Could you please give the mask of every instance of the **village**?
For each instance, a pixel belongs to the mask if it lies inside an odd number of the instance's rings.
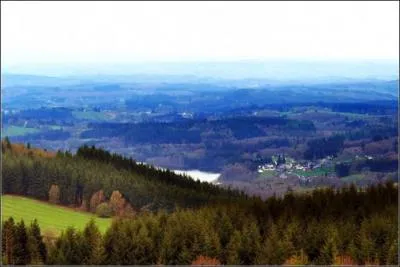
[[[258,172],[260,176],[269,177],[277,177],[285,179],[290,175],[298,177],[301,181],[306,182],[311,181],[313,177],[318,177],[325,176],[323,177],[331,176],[335,176],[335,164],[338,163],[336,158],[332,156],[329,156],[322,159],[314,160],[304,160],[296,161],[295,159],[286,156],[282,154],[278,154],[271,157],[271,162],[266,163],[258,166],[257,172]],[[367,159],[372,159],[373,157],[365,155],[361,156],[357,155],[356,159],[366,158]]]

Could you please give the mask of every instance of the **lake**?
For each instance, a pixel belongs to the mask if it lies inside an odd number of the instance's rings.
[[[177,174],[182,174],[180,175],[186,174],[186,175],[191,177],[196,180],[199,180],[203,182],[216,182],[220,175],[219,173],[204,172],[199,170],[172,170]]]
[[[182,175],[186,174],[186,175],[191,177],[195,180],[199,180],[202,182],[207,182],[211,183],[220,184],[217,180],[220,176],[220,173],[202,172],[204,171],[196,170],[171,170],[173,169],[170,170],[177,174]],[[167,169],[166,168],[155,166],[155,168],[163,170]],[[144,162],[137,162],[138,164],[142,164],[146,165],[148,163]]]

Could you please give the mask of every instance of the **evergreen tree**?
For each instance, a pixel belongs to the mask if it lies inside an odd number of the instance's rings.
[[[317,264],[324,265],[331,265],[335,263],[335,261],[337,254],[337,234],[335,230],[331,229],[330,229],[323,246],[321,249],[320,254],[316,262]]]
[[[239,253],[240,253],[241,243],[241,235],[239,231],[235,230],[229,242],[226,247],[225,254],[226,259],[225,260],[227,265],[238,265],[242,264]]]
[[[29,249],[31,253],[31,263],[34,264],[43,264],[46,262],[47,258],[47,250],[45,245],[43,241],[43,238],[41,234],[40,228],[36,219],[31,223],[31,225],[28,231],[28,236]]]
[[[106,254],[105,257],[105,264],[115,265],[128,264],[129,259],[128,250],[129,252],[129,247],[131,243],[131,239],[128,234],[127,228],[125,226],[125,221],[115,221],[107,231],[104,237],[104,245]]]
[[[360,255],[360,251],[356,244],[356,239],[358,239],[358,235],[356,236],[354,236],[354,238],[355,240],[350,241],[349,245],[348,246],[347,253],[355,263],[360,264],[362,264],[362,260]]]
[[[145,225],[142,225],[135,235],[133,237],[133,250],[134,254],[136,257],[135,262],[130,263],[132,264],[139,265],[147,265],[156,264],[157,262],[157,253],[154,248],[155,248],[155,245],[153,240],[151,239],[149,231]]]
[[[49,257],[49,261],[53,264],[73,264],[78,265],[82,264],[83,260],[84,251],[83,250],[83,241],[82,234],[78,231],[77,231],[72,227],[68,227],[61,235],[58,239],[55,246],[51,252]]]
[[[15,233],[16,231],[16,227],[14,221],[12,217],[9,218],[9,219],[3,222],[2,227],[2,254],[3,264],[15,264],[14,257],[14,247],[17,240],[16,239]]]
[[[30,264],[31,260],[31,252],[29,251],[28,240],[28,234],[23,220],[22,220],[16,225],[15,234],[15,239],[14,252],[15,264],[18,265],[25,265]]]
[[[103,263],[104,254],[104,250],[102,238],[101,234],[93,219],[91,219],[84,228],[83,233],[83,240],[82,244],[84,256],[83,254],[83,264],[88,265],[95,265]]]
[[[268,236],[265,239],[262,245],[262,248],[258,260],[257,264],[265,264],[282,265],[285,261],[291,254],[291,250],[290,242],[286,238],[286,237],[281,235],[278,228],[275,224],[272,224],[270,228]]]
[[[4,140],[6,148],[9,149],[11,149],[11,143],[8,136],[6,136]]]
[[[385,264],[388,265],[398,265],[399,261],[398,263],[399,258],[398,251],[398,241],[396,240],[391,244],[389,248],[388,253],[387,259]]]
[[[63,251],[61,248],[61,243],[63,242],[59,239],[58,238],[55,244],[55,245],[50,248],[49,251],[48,257],[47,264],[52,265],[67,265],[68,263]]]
[[[260,245],[261,238],[259,230],[257,224],[253,222],[244,229],[243,230],[241,238],[240,258],[242,263],[246,265],[250,265],[254,264],[258,262],[258,258],[261,250],[261,243]]]
[[[366,230],[363,226],[360,230],[360,257],[362,260],[362,264],[365,264],[365,262],[371,262],[375,259],[374,245],[371,239],[370,239]]]

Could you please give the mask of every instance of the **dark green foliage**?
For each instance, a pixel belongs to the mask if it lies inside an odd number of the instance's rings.
[[[119,190],[134,207],[152,207],[155,212],[141,212],[133,219],[116,219],[105,234],[101,235],[92,220],[82,232],[69,227],[57,239],[53,245],[44,246],[37,222],[33,222],[27,229],[22,221],[16,225],[11,218],[3,223],[2,240],[6,246],[2,247],[3,263],[12,264],[122,264],[190,264],[200,256],[215,259],[224,264],[283,264],[300,252],[309,264],[335,264],[337,256],[349,256],[356,263],[396,264],[398,243],[397,230],[398,187],[391,182],[357,189],[354,185],[338,189],[329,188],[316,190],[307,194],[298,194],[291,192],[281,198],[273,197],[264,201],[256,197],[249,197],[235,191],[225,190],[212,185],[196,182],[184,177],[136,164],[133,160],[114,155],[100,149],[85,147],[76,155],[59,153],[57,157],[48,159],[18,155],[9,150],[3,156],[3,184],[7,193],[17,193],[46,199],[49,187],[55,183],[60,187],[60,203],[79,205],[83,198],[87,200],[95,193],[102,189],[108,199],[114,190]],[[159,211],[166,208],[169,212]]]
[[[340,177],[347,176],[351,174],[355,174],[358,173],[364,169],[374,172],[396,172],[398,169],[398,159],[394,159],[382,157],[378,157],[371,159],[362,159],[354,160],[351,162],[344,162],[336,164],[335,167],[336,174]]]
[[[396,126],[392,125],[381,125],[377,124],[379,125],[368,125],[364,126],[360,129],[356,128],[355,130],[350,131],[345,134],[347,139],[353,140],[357,140],[369,138],[372,139],[377,136],[380,136],[384,138],[398,136],[398,129],[396,124]]]
[[[17,241],[16,239],[16,235],[15,230],[16,230],[15,223],[13,219],[14,218],[9,218],[9,219],[3,222],[2,225],[2,264],[15,264],[14,255],[14,247]]]
[[[278,165],[283,164],[287,163],[286,162],[286,160],[285,155],[278,155],[277,163]]]
[[[340,177],[344,177],[350,175],[350,171],[351,165],[350,163],[337,163],[335,166],[335,171],[337,176]]]
[[[104,218],[108,218],[112,216],[113,215],[113,211],[111,207],[110,207],[108,203],[102,203],[96,207],[96,214],[100,217]]]
[[[383,185],[373,186],[358,191],[355,187],[349,187],[338,190],[329,189],[317,190],[310,194],[297,195],[292,193],[281,199],[271,198],[264,202],[249,198],[246,202],[231,204],[217,204],[197,209],[177,210],[169,214],[164,212],[143,214],[134,219],[117,219],[102,237],[92,220],[82,232],[69,228],[57,239],[54,246],[50,246],[47,264],[134,264],[138,265],[157,264],[190,264],[200,255],[215,259],[224,264],[283,264],[289,259],[301,252],[310,264],[332,265],[336,263],[338,256],[349,256],[355,264],[375,263],[384,264],[396,264],[398,243],[397,230],[397,187],[389,182]],[[20,237],[15,239],[17,243],[8,242],[12,247],[3,248],[3,255],[10,253],[14,255],[25,243],[25,239]],[[3,240],[7,239],[5,235],[14,229],[18,234],[24,232],[21,223],[14,227],[11,219],[3,223]],[[40,230],[33,223],[28,232],[29,236],[40,237]],[[25,249],[25,262],[30,259],[34,260],[35,250]],[[12,257],[16,260],[22,262],[19,257]]]
[[[282,117],[270,117],[238,116],[240,117],[221,118],[217,120],[204,120],[204,119],[177,121],[168,123],[158,122],[130,123],[93,123],[89,125],[91,129],[86,131],[81,134],[81,138],[118,137],[123,137],[127,145],[142,143],[160,144],[165,143],[171,144],[198,143],[204,142],[204,133],[210,131],[215,133],[219,138],[221,132],[228,132],[232,135],[226,135],[227,138],[243,139],[264,136],[266,128],[275,128],[291,132],[313,132],[317,129],[311,121],[297,120],[289,119]]]
[[[68,152],[59,152],[55,158],[49,158],[31,157],[26,155],[16,154],[11,150],[3,154],[3,192],[30,196],[42,200],[48,200],[48,193],[51,186],[56,184],[60,189],[60,204],[81,206],[83,199],[88,203],[92,195],[103,188],[107,199],[115,189],[120,191],[124,198],[135,208],[139,209],[145,206],[153,210],[164,209],[173,210],[177,205],[183,207],[198,207],[209,203],[228,202],[233,199],[243,199],[243,194],[237,191],[224,189],[216,185],[196,181],[186,176],[178,175],[168,170],[160,170],[150,166],[139,164],[130,159],[97,148],[84,146],[79,149],[76,155],[72,155]]]
[[[325,229],[326,232],[324,237],[324,241],[322,246],[319,252],[319,255],[315,262],[320,265],[333,265],[335,261],[336,256],[338,255],[337,246],[337,233],[335,228],[333,227],[327,228],[329,229]]]
[[[240,249],[242,245],[241,242],[241,235],[239,231],[235,230],[225,250],[223,263],[224,262],[229,265],[239,264],[243,264],[240,258]]]
[[[344,136],[336,135],[334,135],[334,136],[326,138],[321,138],[312,140],[307,143],[307,149],[304,153],[304,158],[310,160],[315,159],[319,159],[323,158],[327,156],[335,156],[340,152],[342,151],[344,142]]]
[[[28,234],[23,220],[22,220],[16,225],[15,232],[15,239],[14,252],[15,264],[18,265],[25,265],[30,263],[31,259],[31,255],[29,250],[28,241]]]
[[[260,242],[261,238],[259,229],[256,223],[253,222],[248,225],[246,225],[242,231],[241,246],[239,252],[239,256],[242,264],[247,265],[253,265],[257,263],[259,255],[261,251],[261,246]]]
[[[292,254],[293,249],[290,241],[287,236],[279,230],[275,224],[272,224],[266,236],[262,245],[260,253],[257,260],[257,264],[277,264],[282,265],[288,257],[289,258]]]
[[[29,238],[29,248],[31,255],[31,263],[34,264],[44,264],[47,260],[47,249],[43,241],[43,239],[39,225],[36,219],[31,223],[31,225],[29,229],[28,228]]]
[[[26,227],[24,222],[22,219],[19,223],[15,224],[13,218],[10,218],[2,223],[2,254],[3,264],[14,264],[18,265],[35,264],[44,264],[47,259],[47,249],[43,241],[39,225],[35,219],[28,228]]]
[[[100,232],[97,226],[95,225],[94,220],[91,220],[86,226],[83,231],[82,250],[83,248],[83,259],[82,264],[88,265],[92,265],[101,264],[103,260],[105,254],[104,249],[102,237]]]
[[[87,252],[84,249],[84,241],[83,237],[82,232],[78,231],[71,227],[66,229],[57,240],[54,246],[49,249],[49,255],[48,264],[55,264],[59,265],[72,264],[78,265],[83,263],[85,258],[84,257]]]
[[[70,138],[71,137],[71,133],[66,131],[60,130],[49,130],[47,131],[42,131],[38,133],[34,133],[26,134],[23,136],[17,136],[13,137],[13,141],[16,142],[32,141],[41,140],[60,141],[64,141]]]
[[[11,144],[8,136],[7,136],[4,138],[5,146],[7,149],[11,149]]]
[[[366,161],[366,165],[368,166],[371,171],[376,172],[393,172],[397,171],[398,167],[398,160],[396,159],[378,158],[374,158],[376,159],[371,159]]]
[[[161,249],[161,258],[163,263],[170,264],[189,264],[199,255],[207,256],[213,258],[220,254],[220,244],[218,236],[214,228],[210,226],[211,221],[209,215],[206,210],[199,212],[185,211],[174,213],[168,218]]]

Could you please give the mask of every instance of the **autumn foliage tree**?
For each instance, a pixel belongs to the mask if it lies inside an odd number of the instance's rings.
[[[91,212],[95,212],[97,207],[102,203],[106,201],[106,199],[103,190],[102,190],[95,192],[92,196],[90,200],[89,207]]]
[[[58,204],[60,201],[60,189],[58,185],[52,184],[54,185],[51,185],[48,195],[49,195],[49,202],[54,204]]]

